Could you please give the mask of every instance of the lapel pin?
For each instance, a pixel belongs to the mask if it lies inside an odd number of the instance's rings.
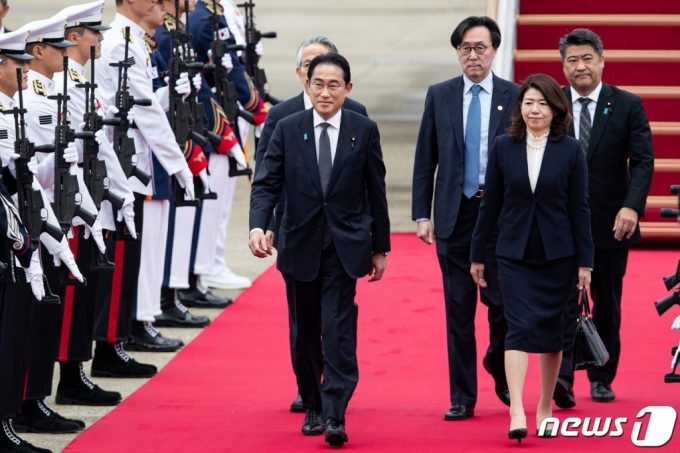
[[[501,105],[500,105],[497,107],[499,111],[502,111],[503,110],[503,106]]]
[[[350,140],[351,140],[351,145],[354,150],[355,140],[356,142],[356,137],[354,136],[352,136]]]
[[[607,114],[611,111],[611,102],[608,102],[606,107],[603,113],[606,115]]]
[[[307,134],[304,134],[304,140],[306,141],[308,138]]]

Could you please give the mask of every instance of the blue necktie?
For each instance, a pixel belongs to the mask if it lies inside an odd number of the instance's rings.
[[[481,104],[478,96],[481,89],[480,85],[473,85],[471,89],[472,93],[472,99],[468,109],[468,112],[465,135],[465,154],[464,158],[465,178],[463,188],[463,194],[468,198],[472,198],[479,190],[480,148],[481,126]]]

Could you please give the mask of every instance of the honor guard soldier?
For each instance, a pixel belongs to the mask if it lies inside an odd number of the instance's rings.
[[[152,153],[168,174],[175,176],[185,191],[187,199],[194,199],[193,176],[204,170],[204,156],[190,153],[186,156],[173,141],[167,139],[173,135],[165,114],[169,102],[167,89],[153,93],[153,70],[149,54],[145,44],[145,31],[140,25],[141,19],[148,14],[153,1],[132,2],[127,0],[117,1],[117,13],[102,45],[102,57],[96,69],[96,78],[98,86],[98,99],[107,106],[114,103],[119,86],[120,68],[109,66],[123,61],[129,65],[126,70],[129,93],[137,100],[148,99],[150,105],[135,105],[132,110],[135,114],[135,126],[129,133],[134,139],[137,157],[137,168],[146,174],[153,173]],[[127,341],[130,337],[130,324],[132,320],[153,322],[155,316],[160,315],[160,292],[163,268],[157,264],[164,256],[158,256],[158,250],[164,250],[169,204],[166,200],[153,200],[154,184],[143,184],[138,178],[130,178],[130,184],[137,197],[143,201],[143,214],[136,212],[137,228],[142,231],[141,248],[139,254],[138,273],[128,273],[127,262],[121,279],[113,278],[117,286],[121,281],[128,294],[123,300],[116,300],[116,290],[108,303],[115,308],[123,305],[129,317],[118,316],[108,324],[108,341]],[[98,362],[96,350],[92,375],[119,376],[113,353],[108,355],[107,361]],[[168,88],[187,95],[191,89],[187,76],[181,78],[175,87]],[[123,350],[119,344],[116,349],[118,357]],[[154,222],[143,222],[144,217],[151,218]],[[121,320],[128,326],[122,325],[123,329],[117,328]],[[110,310],[119,314],[124,310]],[[129,53],[125,58],[126,47]]]
[[[214,250],[214,263],[211,274],[202,276],[202,283],[213,288],[222,289],[240,289],[249,287],[251,283],[249,279],[235,274],[227,267],[224,256],[227,228],[232,206],[236,182],[236,178],[228,178],[227,182],[226,197],[220,197],[222,206],[222,215],[216,233],[216,244]],[[218,1],[208,0],[199,0],[196,4],[196,9],[191,15],[191,26],[192,42],[198,61],[206,63],[210,61],[209,51],[211,50],[212,34],[211,24],[207,19],[215,13],[219,16],[219,33],[225,44],[233,46],[236,42],[225,17],[224,9]],[[235,86],[239,102],[242,107],[253,115],[255,124],[262,127],[266,118],[268,107],[260,97],[252,82],[246,73],[245,68],[235,52],[230,52],[232,69],[229,71],[228,78]],[[239,118],[239,128],[232,125],[247,155],[247,148],[246,144],[249,126],[246,122],[244,127],[240,127],[244,122]],[[210,86],[214,86],[214,80],[210,73],[205,75]],[[222,62],[213,62],[217,65]]]
[[[117,405],[122,399],[120,393],[104,391],[87,378],[83,370],[82,362],[91,360],[96,297],[100,272],[112,272],[114,269],[98,270],[97,256],[93,256],[91,240],[84,237],[82,230],[77,239],[77,249],[78,261],[88,283],[87,287],[76,286],[73,291],[67,292],[65,302],[62,306],[62,320],[58,357],[60,368],[60,379],[55,400],[59,404],[104,405]],[[90,99],[93,89],[87,85],[85,66],[91,55],[91,47],[95,48],[95,59],[100,56],[102,36],[101,32],[110,29],[100,23],[105,1],[100,0],[95,2],[66,8],[59,13],[67,17],[65,38],[74,45],[68,52],[69,66],[66,82],[69,97],[68,106],[72,122],[82,129],[84,118],[91,104],[98,105],[96,99]],[[100,129],[95,137],[97,158],[104,161],[109,185],[109,191],[124,201],[118,216],[125,220],[129,231],[135,233],[134,214],[134,197],[126,176],[104,131]],[[100,200],[101,209],[98,216],[103,229],[110,231],[116,230],[110,200]],[[55,73],[54,80],[57,91],[63,94],[64,72]],[[83,139],[76,139],[79,157],[79,166],[83,166]],[[92,166],[88,165],[88,171],[93,172]],[[105,112],[99,111],[100,116],[105,116]]]
[[[39,255],[28,233],[23,226],[5,185],[0,183],[0,228],[8,234],[0,244],[0,260],[11,269],[4,269],[0,277],[0,425],[0,452],[48,452],[49,450],[36,447],[22,439],[16,433],[10,421],[21,413],[28,360],[28,334],[32,321],[31,286],[36,300],[41,301],[45,293]],[[18,91],[17,69],[21,68],[22,86],[26,86],[25,78],[28,70],[26,64],[32,57],[24,52],[28,34],[25,30],[0,35],[0,106],[5,114],[0,116],[0,150],[4,164],[10,164],[8,168],[3,168],[3,183],[9,184],[12,191],[17,190],[16,171],[16,160],[19,156],[14,153],[15,131],[14,114],[20,115],[12,96]],[[15,258],[28,268],[22,269],[15,267]],[[35,168],[35,159],[29,164],[29,170]],[[36,182],[31,189],[39,189]]]
[[[209,160],[210,180],[210,189],[215,191],[218,199],[203,199],[199,208],[180,208],[181,215],[170,214],[173,221],[169,226],[168,247],[166,251],[166,267],[161,298],[164,312],[161,318],[157,318],[157,325],[177,326],[175,318],[166,310],[177,304],[176,299],[186,306],[194,307],[223,308],[233,302],[230,298],[222,298],[215,295],[201,284],[199,275],[211,273],[214,260],[214,252],[218,226],[221,216],[222,204],[219,197],[225,198],[229,171],[229,155],[246,165],[242,150],[234,133],[229,125],[224,111],[200,71],[191,78],[196,92],[197,109],[201,107],[205,114],[205,121],[194,118],[194,124],[198,121],[205,124],[205,128],[221,140],[218,144],[207,140],[204,150]],[[155,35],[158,41],[160,53],[167,64],[172,56],[185,58],[187,63],[192,63],[194,51],[190,43],[182,43],[183,48],[172,49],[173,45],[179,46],[181,39],[172,39],[170,33],[177,32],[183,33],[187,32],[181,19],[186,14],[184,1],[179,1],[179,11],[175,11],[175,0],[163,2],[168,12],[162,26],[158,27]],[[195,5],[195,0],[190,0],[188,4],[190,13]],[[191,237],[192,241],[186,241],[186,237]]]
[[[67,18],[58,15],[48,20],[33,22],[22,27],[21,31],[28,31],[27,51],[36,58],[29,60],[28,87],[22,94],[27,109],[26,124],[27,138],[39,146],[50,146],[55,140],[55,127],[63,120],[67,124],[68,119],[58,112],[58,102],[47,98],[56,94],[53,78],[55,73],[63,70],[63,56],[66,48],[71,46],[63,37]],[[61,305],[49,304],[35,307],[33,323],[29,340],[29,368],[25,380],[26,384],[22,414],[14,419],[16,431],[59,433],[76,431],[85,427],[82,421],[65,419],[45,404],[44,399],[51,394],[54,363],[58,351],[61,326]],[[73,274],[73,281],[85,282],[73,260],[73,254],[65,252],[68,246],[63,240],[55,247],[42,237],[43,246],[43,267],[50,287],[60,300],[65,303],[66,287],[60,283],[60,273]],[[56,176],[55,153],[36,153],[38,163],[36,175],[50,202],[54,199],[54,184]],[[96,212],[94,205],[86,190],[81,190],[80,184],[74,188],[79,193],[82,207],[73,206],[81,216],[88,211],[90,224],[85,226],[88,236],[92,236],[100,250],[104,248],[99,221],[89,213]],[[63,145],[60,154],[70,175],[77,175],[77,149],[74,143],[55,143],[55,147]],[[55,209],[62,231],[71,235],[70,226],[85,224],[82,217],[59,218]],[[55,255],[54,264],[48,258],[48,252]],[[77,244],[76,240],[69,245],[75,249]],[[65,267],[61,268],[62,256]]]

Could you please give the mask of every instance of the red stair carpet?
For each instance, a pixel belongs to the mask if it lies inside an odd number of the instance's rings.
[[[628,417],[622,437],[538,439],[535,435],[534,410],[538,400],[539,384],[536,356],[531,358],[525,391],[529,436],[521,445],[507,439],[509,420],[507,409],[495,397],[492,380],[484,371],[478,354],[479,398],[474,418],[464,422],[444,422],[442,416],[449,407],[444,313],[441,281],[434,246],[425,246],[412,234],[393,235],[393,248],[383,282],[373,283],[361,281],[358,288],[360,381],[347,413],[348,442],[345,451],[384,452],[485,452],[517,449],[554,452],[594,451],[619,453],[638,450],[631,441],[636,414],[646,406],[671,406],[680,411],[680,384],[663,384],[663,376],[670,368],[670,348],[680,340],[680,332],[669,329],[680,308],[672,308],[663,318],[658,316],[651,302],[667,294],[660,278],[676,269],[678,253],[669,251],[632,251],[624,289],[623,352],[618,380],[614,383],[617,400],[611,404],[593,403],[588,396],[588,382],[583,372],[578,372],[576,385],[577,407],[571,410],[554,410],[554,415],[563,421],[567,417]],[[289,357],[287,316],[283,280],[274,268],[268,270],[195,340],[186,347],[160,373],[101,420],[77,437],[64,451],[75,453],[179,452],[184,453],[329,451],[322,437],[305,437],[299,432],[304,416],[287,412],[296,391]],[[483,351],[487,343],[486,310],[480,303],[477,318],[478,350]],[[680,428],[676,428],[674,437],[661,451],[676,452],[680,449]],[[642,420],[644,435],[649,416]]]

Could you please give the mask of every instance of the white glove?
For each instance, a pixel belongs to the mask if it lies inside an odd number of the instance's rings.
[[[77,266],[74,256],[70,249],[67,245],[63,250],[56,255],[53,255],[53,260],[55,267],[61,266],[62,262],[66,265],[70,272],[75,278],[81,282],[85,281],[84,280],[82,274]],[[67,241],[64,237],[63,242]]]
[[[232,156],[236,161],[239,168],[243,169],[247,167],[247,163],[246,162],[244,153],[240,145],[237,144],[229,150],[227,154]]]
[[[200,91],[202,84],[202,77],[200,73],[197,73],[192,79],[192,83],[197,93]]]
[[[176,83],[175,90],[178,94],[181,94],[183,99],[187,98],[191,91],[191,85],[188,77],[188,73],[184,72],[180,74],[180,75]]]
[[[101,223],[97,217],[91,228],[88,224],[84,224],[85,229],[84,236],[85,239],[88,239],[91,235],[96,244],[98,248],[102,254],[106,252],[106,248],[104,243],[102,230]]]
[[[11,174],[16,178],[16,166],[15,161],[21,157],[20,155],[16,153],[12,153],[9,158],[9,161],[7,166]]]
[[[221,62],[222,66],[227,70],[227,74],[231,72],[233,68],[233,64],[230,53],[227,53],[222,57]],[[212,58],[212,50],[208,50],[208,57],[211,63],[213,63]]]
[[[38,169],[38,164],[37,157],[34,155],[29,161],[28,165],[27,166],[29,170],[33,175],[37,175]]]
[[[99,146],[102,146],[104,142],[105,138],[103,130],[100,129],[99,131],[95,132],[94,137],[95,141],[97,142]],[[82,131],[86,124],[85,122],[81,122],[80,124],[79,122],[79,129]]]
[[[672,330],[680,330],[680,316],[678,316],[673,323],[672,327]]]
[[[255,137],[259,139],[261,136],[264,126],[265,123],[264,122],[260,124],[255,126],[254,131]]]
[[[262,41],[258,41],[258,42],[255,47],[255,51],[259,58],[259,60],[261,60],[263,56],[264,52],[263,45]]]
[[[129,124],[132,125],[134,121],[134,109],[130,109],[128,112],[127,116]]]
[[[125,204],[118,212],[117,219],[118,223],[124,221],[130,234],[134,239],[138,239],[137,238],[136,228],[134,220],[135,216],[134,211],[134,203]]]
[[[106,110],[104,118],[107,119],[111,119],[115,117],[115,115],[120,111],[113,105],[109,105]]]
[[[186,195],[185,199],[194,200],[195,196],[193,181],[193,176],[191,172],[187,166],[175,174],[181,187],[185,189]]]
[[[45,290],[43,282],[43,271],[40,263],[40,259],[38,251],[34,251],[30,261],[29,267],[25,269],[25,271],[28,281],[31,285],[32,291],[38,301],[42,300],[45,295]]]
[[[210,191],[209,180],[208,176],[207,171],[206,169],[203,169],[198,175],[203,185],[204,189],[204,193],[209,193]]]
[[[69,163],[73,163],[77,162],[78,158],[78,154],[77,147],[75,143],[76,142],[70,142],[64,152],[64,157],[65,161]]]

